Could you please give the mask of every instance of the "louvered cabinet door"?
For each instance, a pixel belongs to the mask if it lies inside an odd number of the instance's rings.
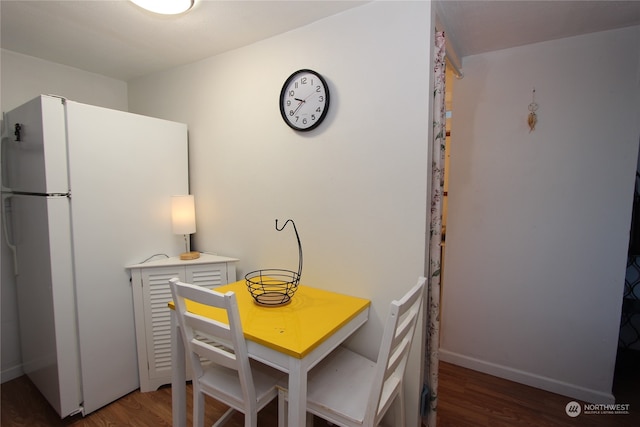
[[[209,288],[213,288],[236,280],[234,258],[215,257],[212,262],[191,263],[172,258],[143,265],[131,266],[135,316],[140,388],[142,392],[152,391],[163,385],[171,383],[171,312],[167,304],[172,300],[169,284],[170,278],[177,277],[182,281]]]
[[[143,280],[145,323],[147,363],[147,372],[150,390],[155,390],[163,384],[170,383],[171,375],[171,315],[168,304],[172,299],[168,281],[173,277],[177,277],[185,281],[185,267],[163,267],[161,268],[149,269],[142,272]]]

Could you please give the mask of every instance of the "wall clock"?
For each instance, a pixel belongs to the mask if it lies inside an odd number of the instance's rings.
[[[307,69],[303,69],[295,72],[288,77],[283,86],[280,95],[280,111],[285,123],[293,129],[299,131],[309,131],[317,127],[325,118],[329,109],[330,99],[329,89],[323,77],[315,71]]]

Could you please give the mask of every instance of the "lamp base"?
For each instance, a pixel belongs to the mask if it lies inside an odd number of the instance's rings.
[[[180,260],[194,260],[200,258],[200,253],[196,251],[192,251],[190,252],[182,253],[180,256]]]

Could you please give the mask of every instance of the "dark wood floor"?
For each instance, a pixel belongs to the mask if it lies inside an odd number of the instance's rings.
[[[564,408],[572,399],[519,384],[442,362],[440,369],[438,421],[438,427],[501,427],[526,426],[635,427],[640,426],[640,388],[638,364],[629,364],[630,371],[623,371],[627,366],[618,367],[623,376],[614,389],[619,403],[630,403],[630,415],[606,415],[582,414],[575,418],[568,417]],[[76,416],[61,421],[26,377],[21,377],[1,385],[1,413],[0,426],[5,427],[54,427],[63,426],[86,427],[113,427],[124,426],[147,427],[171,426],[171,388],[166,386],[157,391],[148,393],[134,392],[84,418]],[[275,427],[277,423],[277,406],[274,402],[260,413],[259,427]],[[212,400],[207,400],[206,425],[211,425],[226,408]],[[243,414],[237,414],[227,425],[231,427],[243,427]],[[321,420],[316,420],[316,426],[326,426]],[[191,388],[189,385],[187,398],[190,403]],[[187,423],[191,423],[190,404]]]
[[[511,427],[515,426],[558,427],[570,426],[591,427],[640,427],[640,359],[633,359],[618,367],[618,379],[614,385],[614,393],[618,403],[629,403],[629,415],[608,415],[582,414],[572,419],[566,413],[566,405],[575,399],[519,384],[485,374],[441,362],[439,390],[438,427]]]

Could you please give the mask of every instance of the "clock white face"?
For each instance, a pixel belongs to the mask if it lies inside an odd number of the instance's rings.
[[[286,123],[293,129],[301,131],[308,131],[313,129],[319,125],[324,119],[328,111],[329,105],[329,91],[325,81],[320,75],[311,70],[299,70],[291,75],[284,84],[280,95],[280,108],[281,114]]]

